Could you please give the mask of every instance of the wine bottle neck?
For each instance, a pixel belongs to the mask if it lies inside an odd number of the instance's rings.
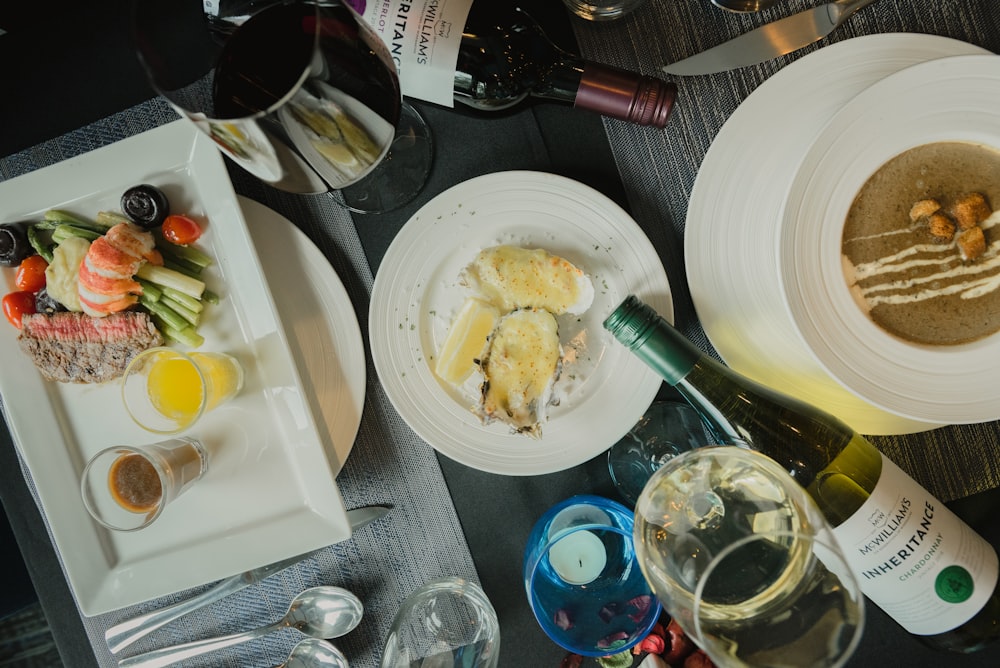
[[[676,85],[628,71],[562,54],[560,59],[541,68],[537,82],[531,85],[530,94],[534,97],[551,101],[563,102],[610,117],[645,126],[665,127],[676,96]]]
[[[672,386],[676,386],[688,374],[703,355],[699,349],[666,321],[657,312],[631,294],[604,322],[604,326],[616,339],[657,372]]]
[[[574,103],[576,107],[591,110],[603,115],[645,126],[665,127],[677,93],[677,85],[651,77],[592,62],[586,61]]]
[[[674,385],[679,394],[699,412],[703,422],[713,437],[716,444],[753,448],[752,438],[741,432],[737,425],[733,423],[717,405],[718,397],[713,396],[711,391],[716,385],[708,385],[708,392],[702,390],[697,376],[707,374],[717,376],[720,369],[714,368],[715,362],[705,356],[692,371],[693,378],[686,376]],[[701,375],[698,370],[704,370]]]
[[[707,356],[651,308],[631,295],[605,320],[604,325],[616,338],[678,390],[699,412],[720,444],[749,447],[761,451],[777,460],[799,481],[807,486],[817,472],[823,469],[854,435],[853,430],[838,419],[794,398],[777,392],[733,371],[720,362]]]
[[[715,405],[715,397],[705,396],[699,382],[689,382],[688,375],[695,371],[716,375],[728,375],[726,369],[706,356],[692,343],[650,307],[631,295],[605,320],[604,325],[618,340],[655,371],[669,384],[677,389],[682,396],[697,409],[719,444],[742,446],[749,442]],[[709,389],[718,383],[709,383]]]

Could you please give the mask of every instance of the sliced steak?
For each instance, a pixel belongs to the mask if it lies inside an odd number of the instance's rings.
[[[131,359],[140,352],[163,342],[162,336],[155,328],[149,314],[129,311],[96,318],[75,312],[25,315],[22,320],[22,328],[18,339],[20,347],[31,359],[46,379],[62,382],[89,383],[101,383],[121,376]]]

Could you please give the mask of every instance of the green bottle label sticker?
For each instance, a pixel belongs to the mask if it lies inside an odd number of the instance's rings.
[[[955,565],[944,568],[938,575],[935,581],[935,591],[939,598],[948,603],[960,603],[966,601],[972,596],[974,589],[974,584],[972,576],[965,568]]]

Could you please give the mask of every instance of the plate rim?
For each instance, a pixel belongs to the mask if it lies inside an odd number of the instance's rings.
[[[360,428],[367,388],[367,367],[365,359],[364,339],[347,289],[335,269],[308,235],[285,216],[264,204],[246,196],[236,195],[256,248],[254,226],[280,225],[294,240],[296,254],[307,253],[309,257],[300,257],[305,274],[309,274],[305,267],[314,267],[317,275],[306,277],[314,281],[323,281],[322,287],[328,291],[334,310],[329,309],[330,304],[324,304],[324,314],[327,318],[334,350],[343,368],[342,378],[347,386],[348,392],[338,394],[338,402],[328,416],[324,410],[330,406],[320,401],[313,403],[313,415],[323,415],[327,432],[332,442],[333,454],[337,459],[331,465],[334,476],[339,475],[352,451]],[[269,247],[268,257],[261,256],[261,265],[271,287],[275,281],[268,269],[268,262],[278,262],[277,256],[270,255],[280,246]],[[297,338],[288,331],[288,320],[282,314],[282,304],[276,304],[288,340]],[[316,360],[306,360],[307,369],[298,368],[300,376],[308,376],[319,366],[314,366]],[[354,413],[345,419],[343,413],[344,401]],[[269,270],[284,277],[284,273],[275,267]],[[290,300],[287,304],[298,304],[298,300]],[[272,220],[261,220],[266,217]]]
[[[404,316],[433,289],[417,280],[411,291],[397,285],[408,254],[433,237],[436,223],[460,212],[463,199],[483,188],[492,193],[511,188],[540,198],[548,205],[567,191],[607,213],[622,228],[621,239],[634,251],[633,245],[640,245],[647,261],[656,265],[633,291],[673,321],[673,299],[665,269],[651,242],[631,216],[606,195],[574,179],[548,172],[529,170],[511,170],[484,174],[465,180],[436,195],[411,216],[389,245],[375,278],[369,309],[369,339],[376,371],[391,403],[412,430],[439,453],[470,468],[503,475],[536,475],[561,471],[589,460],[606,450],[632,427],[655,397],[662,383],[661,377],[622,347],[632,388],[633,403],[618,417],[621,422],[608,442],[584,448],[552,437],[552,418],[539,441],[526,436],[500,433],[507,427],[496,425],[484,427],[468,407],[460,407],[438,384],[418,343],[415,351],[398,342],[412,336],[416,340],[422,334],[393,321]],[[414,401],[403,388],[404,381],[395,377],[404,363],[407,375],[415,370],[422,387],[431,387],[432,398]],[[493,237],[511,232],[517,226],[511,223],[489,228],[484,232],[478,219],[474,234]],[[524,447],[548,448],[546,459],[524,463]],[[489,462],[471,455],[471,447],[462,444],[473,439],[477,446],[491,447]],[[469,263],[483,246],[477,243],[464,262]],[[614,232],[607,218],[602,218],[603,232]],[[446,427],[432,424],[430,416],[445,419]],[[533,230],[536,234],[556,236],[552,230]],[[468,208],[463,214],[474,218],[475,211]],[[614,258],[609,248],[599,249]],[[528,245],[543,245],[535,240]]]

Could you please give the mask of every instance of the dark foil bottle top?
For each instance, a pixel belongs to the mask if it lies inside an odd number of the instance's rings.
[[[574,106],[591,110],[603,115],[646,126],[665,127],[677,93],[677,88],[674,83],[604,65],[588,62],[584,68]]]

